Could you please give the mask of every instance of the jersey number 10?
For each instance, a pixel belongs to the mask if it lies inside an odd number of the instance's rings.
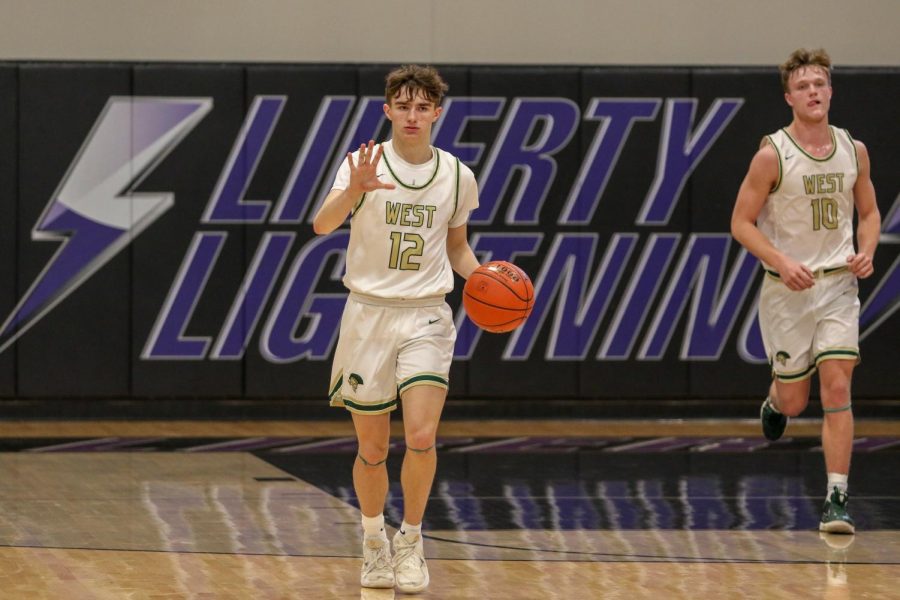
[[[823,226],[827,229],[836,229],[838,226],[838,203],[834,198],[826,197],[816,198],[811,200],[813,227],[814,232],[820,230]]]

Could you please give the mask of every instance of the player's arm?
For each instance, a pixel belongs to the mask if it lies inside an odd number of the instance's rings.
[[[465,279],[480,265],[475,255],[468,242],[467,225],[464,224],[460,226],[448,229],[447,241],[446,244],[448,257],[453,270]]]
[[[856,146],[859,168],[856,182],[853,189],[856,208],[858,216],[857,237],[857,253],[848,258],[848,265],[851,271],[859,278],[867,278],[874,273],[873,259],[877,244],[879,240],[881,227],[881,218],[876,199],[875,191],[870,175],[870,162],[867,150],[863,143],[854,140]]]
[[[777,270],[783,283],[795,291],[809,288],[813,285],[814,279],[811,270],[778,250],[756,226],[756,221],[771,191],[778,181],[779,169],[777,152],[767,140],[763,140],[760,148],[752,159],[750,166],[737,195],[731,221],[731,232],[734,238],[756,257]]]
[[[377,177],[377,167],[382,155],[382,146],[379,144],[376,151],[374,141],[370,140],[368,145],[361,144],[355,164],[352,153],[347,153],[347,164],[350,170],[349,181],[345,189],[332,189],[326,197],[322,205],[314,218],[313,227],[314,232],[320,235],[329,233],[342,225],[351,211],[363,194],[379,189],[394,189],[395,185],[388,183],[382,183]]]

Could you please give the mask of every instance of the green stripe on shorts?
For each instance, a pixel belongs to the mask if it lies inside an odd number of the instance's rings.
[[[813,371],[814,371],[816,366],[812,365],[801,371],[793,373],[785,374],[775,373],[776,377],[780,380],[786,382],[798,381],[806,378],[810,376]]]
[[[860,356],[858,351],[847,349],[835,349],[833,350],[828,350],[821,353],[817,356],[815,361],[817,365],[824,360],[833,359],[850,359],[859,360]]]
[[[347,398],[343,398],[343,402],[344,406],[361,412],[370,412],[368,413],[380,412],[391,408],[397,405],[398,400],[396,398],[387,402],[375,404],[364,404],[358,403]]]
[[[402,382],[398,387],[398,392],[411,385],[424,383],[435,384],[440,387],[448,387],[449,383],[448,379],[435,374],[419,374],[421,375],[416,375]]]

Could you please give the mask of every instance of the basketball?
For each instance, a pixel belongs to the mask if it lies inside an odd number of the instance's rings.
[[[534,303],[534,291],[532,283],[527,274],[514,264],[504,261],[492,261],[482,265],[469,276],[463,289],[463,304],[468,316],[479,328],[492,333],[503,333],[511,331],[521,325],[531,313]]]

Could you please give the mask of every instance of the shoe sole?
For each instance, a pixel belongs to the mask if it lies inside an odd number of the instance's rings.
[[[424,583],[419,586],[413,587],[409,587],[397,586],[399,590],[403,593],[412,594],[420,592],[426,589],[430,582],[430,577],[426,572],[426,577]]]
[[[396,586],[394,582],[389,582],[391,583],[386,582],[382,584],[368,584],[361,582],[361,587],[371,589],[392,589]]]
[[[854,534],[855,530],[854,526],[843,521],[834,521],[829,523],[820,523],[819,531],[828,533],[841,534]]]

